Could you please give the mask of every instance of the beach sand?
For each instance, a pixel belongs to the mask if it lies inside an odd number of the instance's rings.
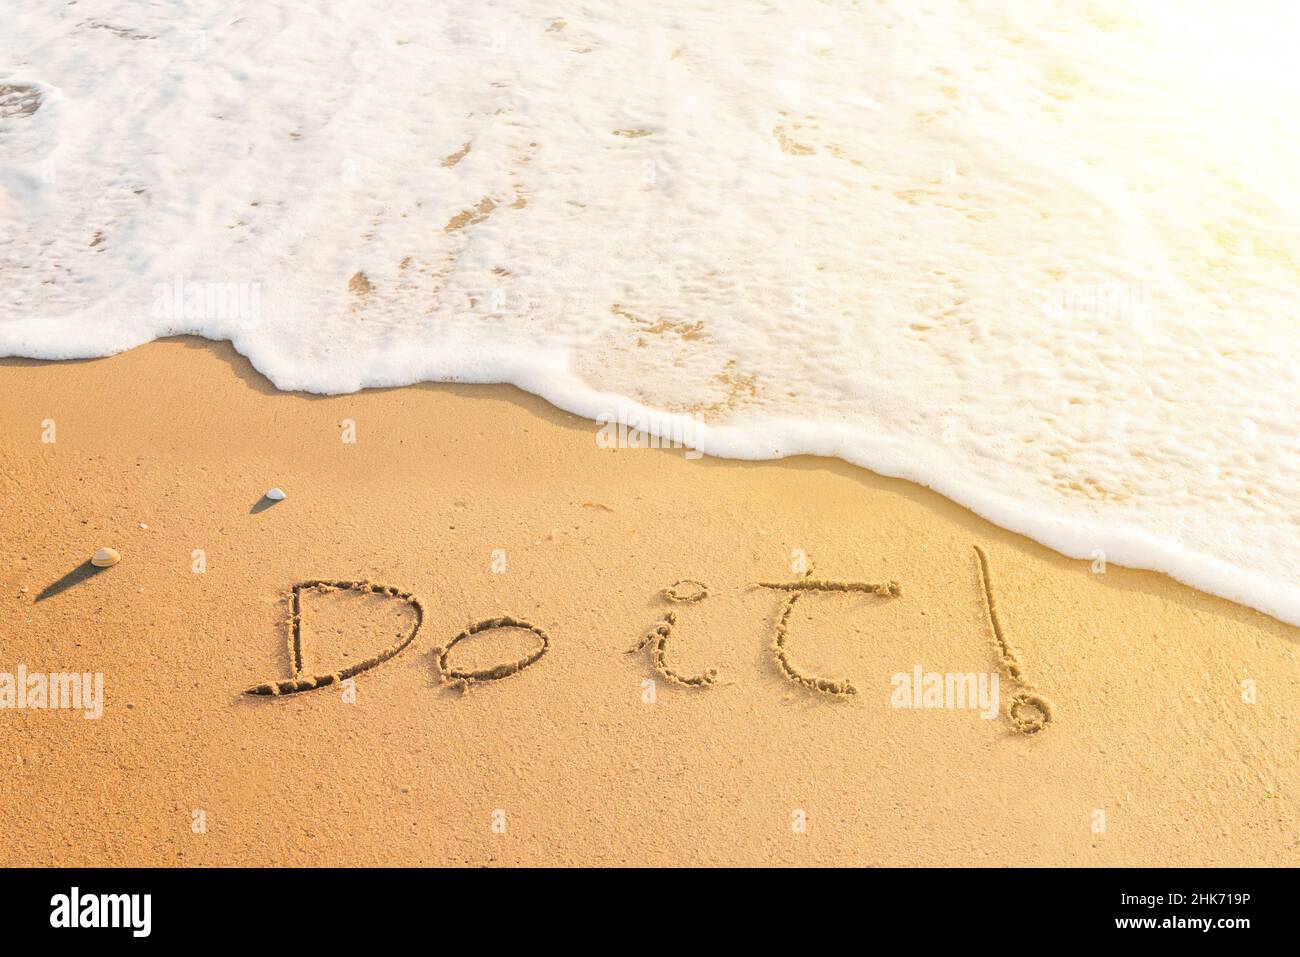
[[[1152,573],[1071,560],[993,526],[925,489],[820,458],[751,463],[689,458],[680,449],[599,449],[596,426],[510,387],[422,385],[333,397],[279,393],[227,344],[175,338],[84,363],[0,360],[0,670],[103,672],[104,712],[96,721],[70,710],[0,710],[0,865],[475,864],[1293,865],[1300,861],[1299,630]],[[245,689],[291,676],[287,605],[294,582],[316,579],[372,580],[419,596],[424,624],[406,649],[347,684],[281,697],[249,697]],[[1001,670],[1003,712],[991,720],[970,709],[891,708],[893,674],[999,671],[973,545],[987,552],[1001,622],[1028,680],[1052,705],[1052,722],[1037,734],[1017,733],[1004,710],[1017,685]],[[324,674],[362,661],[411,632],[411,605],[371,594],[305,591],[301,602],[304,669]],[[530,621],[550,636],[546,654],[517,674],[468,686],[440,680],[435,653],[471,623],[502,615]],[[902,596],[808,591],[792,606],[785,652],[799,673],[851,681],[858,694],[838,697],[789,681],[774,659],[773,634],[788,594],[754,584],[799,579],[801,553],[815,564],[814,578],[901,583]],[[539,636],[516,629],[482,632],[449,650],[449,667],[462,672],[530,656]],[[652,646],[627,654],[671,610],[677,617],[664,656],[680,675],[718,674],[709,687],[681,686],[656,671]],[[660,591],[682,578],[708,583],[708,599],[669,604]],[[102,545],[122,553],[116,566],[88,575],[85,561]],[[270,507],[259,498],[275,485],[288,496]]]

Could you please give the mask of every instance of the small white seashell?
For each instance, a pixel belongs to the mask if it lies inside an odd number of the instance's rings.
[[[274,487],[265,493],[265,498],[266,498],[272,501],[278,501],[283,500],[286,496],[285,492],[280,487]]]
[[[121,559],[120,555],[115,549],[105,547],[97,550],[92,557],[91,562],[95,567],[105,568],[117,564]]]

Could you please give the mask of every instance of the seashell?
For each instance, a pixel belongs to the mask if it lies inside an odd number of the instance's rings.
[[[97,550],[91,558],[92,565],[102,568],[106,568],[116,564],[121,560],[121,556],[115,549],[104,547]]]
[[[274,487],[265,493],[265,498],[274,501],[278,501],[283,500],[286,496],[285,492],[280,487]]]

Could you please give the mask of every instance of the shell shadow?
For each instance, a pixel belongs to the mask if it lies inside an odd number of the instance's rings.
[[[47,586],[37,595],[34,601],[39,602],[55,596],[108,569],[93,565],[88,559],[87,561],[75,567],[56,581]]]

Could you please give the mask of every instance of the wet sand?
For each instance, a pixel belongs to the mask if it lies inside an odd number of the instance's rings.
[[[689,458],[680,450],[597,447],[597,427],[510,387],[425,385],[332,397],[279,393],[228,345],[176,338],[86,363],[0,360],[0,671],[103,673],[103,716],[89,721],[76,709],[0,708],[0,759],[10,766],[0,818],[0,865],[497,864],[1294,865],[1300,857],[1300,808],[1288,786],[1299,778],[1300,630],[1148,572],[1070,560],[982,520],[925,489],[820,458],[751,463]],[[968,707],[897,707],[900,680],[930,673],[1000,677],[996,716]],[[293,584],[315,580],[374,582],[417,599],[424,617],[416,634],[413,601],[371,591],[302,589],[297,645],[289,622]],[[1026,682],[1051,705],[1051,722],[1035,734],[1018,731],[1006,707]],[[312,691],[255,697],[245,690],[300,677],[338,676],[401,644],[391,658]],[[992,632],[974,545],[985,551],[1009,665]],[[757,584],[804,581],[897,584],[899,588],[783,591]],[[688,578],[708,586],[702,601],[668,601],[662,590]],[[85,564],[97,547],[117,548],[123,561],[102,571]],[[278,504],[261,499],[275,485],[287,493]],[[482,625],[504,617],[536,628]]]

